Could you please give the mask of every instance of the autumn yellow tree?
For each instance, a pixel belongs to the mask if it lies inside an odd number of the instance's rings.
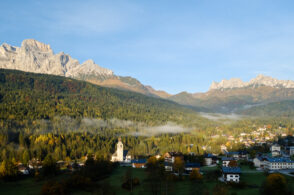
[[[263,187],[264,187],[263,192],[268,195],[276,195],[287,194],[288,192],[288,187],[286,178],[282,175],[278,173],[274,173],[267,176],[267,177]]]
[[[0,175],[2,178],[13,177],[17,176],[18,171],[16,165],[10,160],[5,160],[1,163],[0,170]]]
[[[175,157],[175,158],[173,166],[174,171],[178,173],[179,175],[183,173],[184,168],[185,164],[184,166],[184,162],[183,158],[179,157]]]
[[[201,181],[203,177],[200,173],[199,170],[195,169],[193,170],[192,171],[189,176],[190,180],[192,180]]]

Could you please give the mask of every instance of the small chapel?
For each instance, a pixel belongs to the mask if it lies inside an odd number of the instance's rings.
[[[118,141],[116,151],[112,156],[111,161],[114,162],[130,163],[131,161],[131,156],[128,152],[128,150],[123,150],[123,144],[121,140],[121,138],[119,138]]]

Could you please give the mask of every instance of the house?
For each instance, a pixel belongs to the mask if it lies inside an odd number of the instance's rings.
[[[194,170],[198,170],[199,172],[200,168],[200,163],[186,163],[185,166],[185,172],[188,174],[192,172]]]
[[[264,164],[264,168],[269,170],[273,170],[288,169],[294,169],[294,160],[293,162],[290,158],[286,158],[282,157],[278,158],[267,157],[266,159],[265,157]]]
[[[258,156],[254,158],[253,161],[255,167],[258,168],[264,168],[264,162],[266,158],[265,158],[261,156]]]
[[[130,163],[131,163],[131,155],[128,154],[128,150],[123,150],[123,143],[121,142],[121,138],[119,138],[118,141],[117,145],[117,149],[116,151],[112,156],[111,161],[113,162]]]
[[[222,160],[222,166],[224,167],[228,167],[230,162],[233,161],[235,161],[235,159],[231,157],[223,157]]]
[[[289,149],[289,154],[290,156],[294,155],[294,146],[290,146]]]
[[[35,159],[30,160],[28,164],[29,168],[32,169],[41,169],[42,167],[42,162],[40,160],[33,158]]]
[[[67,165],[67,169],[74,172],[75,171],[80,169],[81,168],[79,164],[76,162],[71,162]]]
[[[57,167],[62,168],[66,166],[66,165],[65,161],[60,160],[56,162],[57,166]]]
[[[173,171],[173,163],[169,162],[164,162],[164,164],[165,170],[170,172]]]
[[[184,159],[184,157],[182,153],[180,152],[168,152],[163,155],[165,163],[166,162],[174,163],[176,157],[178,157],[182,159]]]
[[[236,159],[239,159],[239,152],[228,152],[227,151],[226,156],[229,157]]]
[[[222,167],[222,177],[225,182],[234,182],[239,183],[240,179],[241,169],[238,167]]]
[[[147,160],[145,159],[136,159],[131,161],[133,169],[134,168],[146,168],[146,166]]]
[[[211,154],[205,154],[204,157],[204,165],[208,166],[218,163],[218,161],[217,157]]]
[[[20,163],[19,165],[18,163],[17,169],[18,167],[18,171],[24,175],[29,175],[30,174],[29,169],[29,168],[24,165]]]
[[[273,157],[278,156],[281,154],[281,147],[277,144],[273,144],[270,148],[271,153]]]
[[[249,156],[248,152],[246,150],[242,150],[240,151],[239,152],[239,159],[248,160]]]
[[[255,167],[262,168],[269,170],[273,170],[290,169],[294,169],[294,160],[293,162],[290,158],[282,157],[273,157],[263,156],[259,156],[255,158],[254,157],[253,162]]]

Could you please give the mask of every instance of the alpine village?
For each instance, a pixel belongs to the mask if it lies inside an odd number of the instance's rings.
[[[129,195],[294,195],[294,105],[293,24],[294,18],[293,1],[241,1],[204,1],[132,1],[52,0],[6,1],[2,0],[0,7],[0,195]]]

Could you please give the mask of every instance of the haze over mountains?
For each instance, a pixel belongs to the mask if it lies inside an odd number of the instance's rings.
[[[136,79],[131,77],[124,77],[113,74],[113,71],[99,66],[92,60],[88,60],[80,64],[78,60],[74,59],[69,55],[62,52],[55,54],[49,45],[37,41],[32,39],[27,39],[22,42],[21,47],[16,47],[5,43],[0,46],[0,68],[9,69],[14,69],[28,72],[48,74],[56,75],[74,78],[87,81],[98,85],[137,92],[145,95],[167,99],[192,108],[197,111],[231,113],[231,112],[248,113],[245,110],[263,105],[262,109],[267,110],[263,107],[269,103],[278,102],[288,100],[294,100],[294,81],[286,80],[279,80],[268,76],[260,75],[248,82],[243,82],[241,79],[235,78],[212,83],[209,90],[205,93],[191,93],[183,92],[175,95],[171,95],[163,91],[154,90],[151,86],[145,86]],[[256,107],[254,113],[260,113],[256,109]]]

